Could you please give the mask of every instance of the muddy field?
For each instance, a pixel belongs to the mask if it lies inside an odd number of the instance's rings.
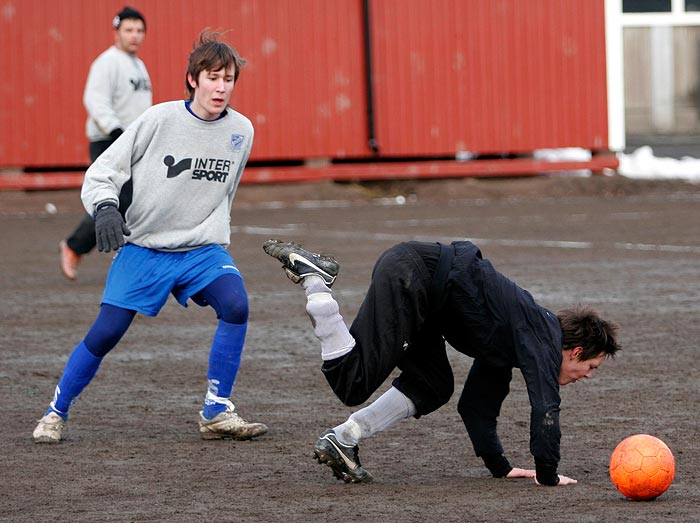
[[[640,182],[617,177],[547,177],[504,180],[463,180],[364,185],[328,183],[292,186],[242,186],[234,206],[232,252],[245,277],[251,305],[249,336],[233,398],[242,416],[269,424],[270,434],[252,442],[201,441],[195,423],[205,389],[208,350],[216,322],[211,310],[169,302],[157,318],[138,317],[122,342],[109,356],[72,411],[65,443],[53,446],[32,444],[31,431],[47,404],[69,354],[95,318],[111,256],[97,253],[86,256],[76,283],[65,280],[59,270],[57,245],[81,216],[78,191],[0,193],[0,289],[3,307],[0,317],[0,395],[2,399],[0,511],[1,522],[426,522],[517,522],[700,521],[700,436],[698,428],[700,305],[700,186],[676,182]],[[333,289],[349,322],[364,295],[375,258],[397,241],[472,239],[495,265],[552,310],[575,303],[588,303],[621,325],[622,354],[603,365],[594,380],[562,388],[562,458],[559,471],[580,481],[575,487],[537,488],[530,480],[493,480],[474,455],[456,411],[457,395],[440,411],[418,420],[409,420],[362,443],[361,458],[376,480],[370,485],[343,485],[312,459],[313,442],[325,428],[336,425],[352,412],[334,397],[320,372],[319,349],[305,314],[303,293],[260,248],[270,236],[300,241],[310,248],[333,253],[341,262],[341,274]],[[610,453],[621,439],[635,433],[651,433],[663,439],[675,453],[677,472],[672,488],[654,502],[628,502],[612,487],[607,470]],[[533,467],[528,448],[529,408],[522,378],[517,372],[499,424],[503,442],[514,466]],[[451,351],[458,391],[471,360]],[[47,213],[46,203],[54,204],[58,212]]]

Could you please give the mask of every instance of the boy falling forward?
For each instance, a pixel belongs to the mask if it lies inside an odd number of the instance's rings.
[[[474,359],[457,407],[475,451],[494,477],[533,478],[540,485],[570,485],[577,481],[557,473],[560,458],[559,387],[591,377],[606,358],[617,353],[616,326],[600,318],[593,310],[582,306],[565,309],[556,314],[537,304],[529,293],[498,272],[473,243],[461,240],[445,246],[438,243],[410,242],[398,244],[381,255],[375,264],[369,289],[349,330],[330,291],[340,268],[335,259],[308,251],[295,244],[271,239],[262,246],[265,252],[280,261],[289,279],[303,286],[307,300],[306,309],[321,345],[322,371],[332,389],[343,403],[352,407],[365,402],[397,367],[402,371],[389,389],[374,402],[352,414],[345,422],[322,433],[313,450],[318,461],[329,466],[337,478],[347,482],[370,482],[373,476],[360,464],[358,442],[407,418],[427,415],[448,402],[454,390],[454,378],[446,351],[446,343]],[[523,374],[531,406],[530,449],[535,461],[535,470],[513,467],[507,459],[496,430],[501,406],[509,391],[513,367]]]

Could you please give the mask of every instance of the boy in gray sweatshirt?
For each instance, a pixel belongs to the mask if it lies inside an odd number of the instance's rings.
[[[233,199],[251,150],[254,132],[251,121],[228,106],[235,82],[245,62],[232,47],[220,41],[217,33],[202,33],[198,45],[190,55],[186,78],[189,100],[168,102],[153,106],[132,123],[107,151],[100,156],[87,171],[81,195],[86,210],[94,217],[98,251],[118,251],[110,269],[97,318],[85,337],[73,350],[47,410],[34,431],[33,438],[36,443],[55,443],[61,441],[70,407],[95,375],[103,358],[125,334],[137,312],[149,316],[156,316],[171,294],[185,307],[189,298],[198,305],[213,307],[219,322],[209,354],[208,386],[199,417],[199,432],[203,439],[249,439],[267,433],[265,424],[247,422],[236,413],[230,398],[242,355],[248,319],[248,298],[241,274],[226,248],[230,240],[230,212]],[[118,209],[121,189],[126,182],[133,182],[133,200],[123,219]]]

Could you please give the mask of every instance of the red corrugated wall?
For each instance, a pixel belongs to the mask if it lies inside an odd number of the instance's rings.
[[[252,160],[303,160],[311,158],[374,158],[369,146],[362,0],[249,0],[200,2],[193,0],[5,0],[0,8],[0,68],[5,76],[0,91],[0,167],[82,166],[88,162],[82,93],[90,62],[113,41],[110,19],[126,3],[144,12],[149,28],[141,54],[151,73],[155,102],[183,97],[185,61],[201,28],[228,30],[227,38],[248,61],[234,92],[233,105],[252,119],[257,131]],[[575,146],[604,150],[607,144],[603,0],[369,0],[375,125],[380,157],[449,156],[463,150],[486,154],[525,152],[538,148]]]
[[[525,152],[540,148],[576,146],[602,150],[607,144],[607,107],[604,26],[604,2],[596,0],[431,0],[376,0],[371,3],[377,118],[377,141],[382,154],[392,156],[420,156],[449,155],[461,150],[487,154]]]

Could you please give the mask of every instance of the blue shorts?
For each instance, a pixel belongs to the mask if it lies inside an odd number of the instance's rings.
[[[182,306],[187,307],[187,300],[224,274],[235,274],[242,278],[234,261],[226,249],[218,245],[211,245],[188,251],[169,252],[150,249],[127,243],[115,256],[110,269],[101,303],[136,311],[146,316],[156,316],[167,300],[170,292]]]

